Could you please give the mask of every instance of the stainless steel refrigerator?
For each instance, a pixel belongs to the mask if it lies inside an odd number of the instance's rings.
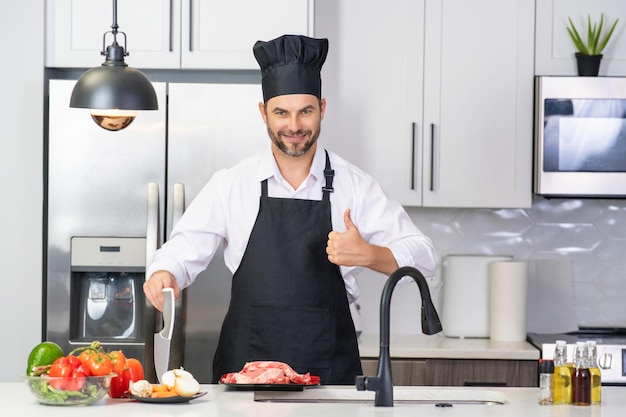
[[[170,233],[174,224],[214,172],[232,165],[244,157],[268,145],[268,137],[256,104],[262,99],[260,84],[210,84],[154,83],[159,102],[159,111],[141,112],[129,127],[119,132],[104,131],[92,121],[87,111],[68,107],[74,80],[50,80],[49,91],[44,242],[44,334],[46,339],[59,343],[66,352],[98,340],[108,349],[120,349],[143,362],[148,378],[155,379],[152,352],[152,337],[161,327],[160,316],[144,298],[142,288],[146,264]],[[218,253],[211,264],[177,302],[175,325],[170,367],[184,366],[201,382],[211,382],[212,360],[220,328],[229,300],[232,275],[224,265],[222,255]]]

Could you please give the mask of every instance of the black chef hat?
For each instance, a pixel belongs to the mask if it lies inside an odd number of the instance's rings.
[[[317,39],[299,35],[284,35],[276,39],[266,42],[260,41],[256,42],[253,48],[253,53],[261,68],[263,96],[265,102],[275,96],[291,94],[311,94],[321,98],[321,68],[325,61],[328,51],[328,39]]]

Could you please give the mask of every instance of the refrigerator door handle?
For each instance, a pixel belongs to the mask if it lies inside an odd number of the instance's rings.
[[[175,309],[174,316],[176,317],[174,326],[173,335],[171,338],[171,347],[169,365],[174,369],[183,366],[184,348],[184,336],[183,332],[184,324],[181,320],[185,310],[183,306],[187,304],[187,290],[185,289],[181,292],[181,296],[176,300],[174,305]],[[185,185],[182,183],[174,183],[172,193],[172,221],[166,232],[168,237],[173,229],[179,221],[185,210]]]
[[[154,182],[149,182],[147,189],[147,199],[148,203],[147,208],[146,244],[146,270],[152,262],[155,253],[158,248],[159,232],[159,189],[158,184]],[[150,277],[146,277],[147,280]]]
[[[172,203],[173,205],[172,220],[171,229],[178,223],[185,210],[185,188],[184,184],[180,183],[175,183],[173,187],[173,197]]]

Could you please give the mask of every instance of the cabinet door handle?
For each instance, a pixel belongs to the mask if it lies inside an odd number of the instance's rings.
[[[170,0],[169,5],[169,51],[173,53],[173,0]]]
[[[415,190],[415,162],[416,140],[416,129],[417,125],[414,121],[412,124],[412,132],[411,155],[411,171],[410,176],[411,190]]]
[[[189,51],[192,52],[193,50],[193,42],[192,38],[193,34],[193,14],[194,16],[193,9],[193,0],[189,0]]]
[[[431,158],[430,181],[430,191],[434,191],[435,189],[435,153],[435,147],[436,143],[435,134],[435,124],[431,124]]]

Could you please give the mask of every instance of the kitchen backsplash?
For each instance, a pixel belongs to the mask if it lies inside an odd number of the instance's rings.
[[[574,308],[577,324],[582,327],[626,327],[626,200],[546,199],[536,196],[530,209],[493,209],[407,208],[408,212],[420,229],[432,239],[440,257],[452,254],[511,255],[517,260],[552,259],[556,258],[568,261],[571,267]],[[419,293],[416,286],[406,284],[402,290],[397,287],[392,299],[391,328],[393,333],[413,333],[419,331],[420,319]],[[380,295],[385,280],[383,276],[366,270],[357,278],[361,289],[359,325],[364,332],[377,332]],[[430,282],[436,306],[441,307],[441,280],[440,275]]]

